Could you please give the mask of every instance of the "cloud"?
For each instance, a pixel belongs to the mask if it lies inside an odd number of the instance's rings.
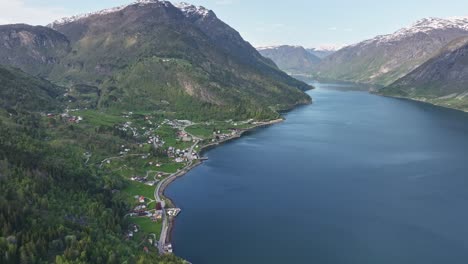
[[[60,8],[44,6],[32,6],[25,3],[25,0],[7,0],[9,1],[0,0],[0,24],[19,23],[25,23],[35,25],[45,25],[55,20],[69,15],[64,8]]]

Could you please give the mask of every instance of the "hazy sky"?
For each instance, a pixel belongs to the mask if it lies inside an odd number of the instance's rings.
[[[311,1],[301,0],[191,0],[190,3],[204,6],[215,11],[220,18],[239,31],[243,37],[255,46],[286,44],[302,45],[308,47],[332,44],[338,45],[354,43],[381,34],[390,33],[421,18],[431,16],[435,17],[468,16],[468,0],[330,0]],[[105,8],[127,4],[134,0],[0,0],[0,24],[22,22],[32,24],[46,24],[60,17],[99,10]]]

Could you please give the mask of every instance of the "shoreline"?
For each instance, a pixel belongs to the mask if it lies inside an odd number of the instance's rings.
[[[370,93],[376,95],[389,98],[400,99],[409,101],[416,102],[420,103],[437,107],[440,107],[445,109],[452,110],[465,113],[468,113],[468,109],[464,109],[452,107],[446,105],[434,103],[429,101],[426,100],[428,99],[421,99],[409,97],[393,95],[390,95],[382,94],[370,91]]]
[[[199,152],[201,156],[205,151],[206,151],[229,142],[240,138],[245,135],[245,133],[252,131],[259,128],[265,127],[284,122],[286,120],[283,118],[279,118],[277,119],[264,122],[259,122],[253,125],[253,127],[247,129],[243,129],[237,134],[233,136],[229,137],[217,142],[214,142],[201,146]],[[166,196],[165,192],[168,186],[176,180],[184,176],[193,169],[202,164],[203,162],[202,160],[198,160],[192,164],[185,167],[181,170],[170,176],[166,180],[160,187],[158,193],[162,200],[164,200],[168,202],[169,207],[175,208],[176,206],[172,199]],[[168,220],[168,226],[166,230],[162,230],[162,232],[166,232],[164,244],[171,243],[172,234],[174,227],[176,218],[171,218],[173,219]],[[162,236],[163,234],[159,235]]]

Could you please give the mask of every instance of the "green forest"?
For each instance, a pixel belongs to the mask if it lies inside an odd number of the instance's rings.
[[[160,257],[155,253],[145,253],[137,242],[124,240],[123,232],[130,223],[124,217],[130,206],[122,196],[113,195],[113,190],[122,189],[126,185],[122,177],[111,174],[102,174],[92,166],[85,166],[82,150],[77,145],[59,144],[51,144],[48,140],[47,128],[40,115],[25,112],[13,114],[2,111],[0,122],[0,225],[0,263],[166,263],[182,263],[172,255]]]

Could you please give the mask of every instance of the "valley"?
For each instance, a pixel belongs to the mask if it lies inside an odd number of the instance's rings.
[[[202,6],[159,0],[132,0],[119,6],[66,17],[41,25],[20,23],[0,25],[0,263],[67,264],[101,263],[164,264],[195,263],[302,263],[464,263],[467,258],[466,218],[463,207],[467,200],[465,180],[466,114],[449,108],[468,112],[468,17],[423,18],[390,34],[380,35],[347,45],[318,43],[362,34],[351,28],[344,17],[334,18],[347,25],[329,26],[323,21],[296,20],[296,13],[287,21],[299,23],[292,27],[276,18],[266,28],[270,8],[278,8],[286,3],[271,3],[267,10],[256,3],[240,6],[236,1],[221,1],[214,4],[220,15]],[[269,45],[280,41],[267,38],[276,35],[284,42],[316,38],[315,32],[298,32],[311,28],[319,30],[314,45]],[[296,6],[298,14],[315,8],[303,2]],[[224,21],[237,21],[243,35]],[[275,15],[292,16],[282,7]],[[340,8],[334,7],[314,12],[337,12]],[[242,21],[235,20],[242,13]]]

